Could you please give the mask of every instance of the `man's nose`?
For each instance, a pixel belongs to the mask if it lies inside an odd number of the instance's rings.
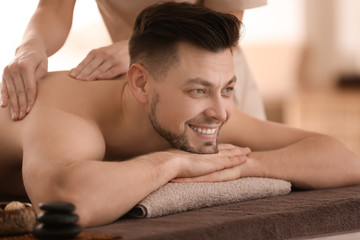
[[[205,114],[207,117],[215,119],[221,122],[222,122],[226,121],[228,117],[227,106],[225,100],[220,96],[213,98],[212,100],[209,104],[208,108],[206,109]]]

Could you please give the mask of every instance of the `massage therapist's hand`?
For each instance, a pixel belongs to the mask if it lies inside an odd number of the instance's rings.
[[[128,40],[123,40],[125,41],[120,41],[108,46],[92,50],[80,64],[75,68],[71,70],[70,75],[74,78],[80,80],[93,81],[91,80],[111,79],[124,73],[128,70],[130,60],[128,50]]]
[[[35,103],[37,92],[36,84],[38,80],[44,76],[47,71],[48,65],[48,61],[45,49],[36,43],[29,42],[21,45],[17,48],[14,60],[10,64],[6,66],[3,72],[1,90],[1,107],[5,107],[9,105],[11,110],[11,116],[13,120],[22,120],[31,110]]]
[[[241,172],[235,170],[247,161],[247,155],[249,155],[251,151],[249,148],[243,148],[228,144],[219,144],[219,152],[215,154],[197,154],[189,153],[178,150],[174,150],[173,153],[181,154],[185,157],[182,160],[182,167],[180,167],[180,171],[177,177],[171,181],[173,182],[215,181],[226,181],[233,180],[237,179],[241,177]],[[219,175],[220,172],[223,173],[221,177],[216,178],[212,175]]]

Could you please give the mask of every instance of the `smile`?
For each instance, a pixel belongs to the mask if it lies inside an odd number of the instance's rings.
[[[189,127],[195,131],[202,134],[212,135],[213,134],[216,132],[216,128],[204,128],[196,127],[192,125],[189,124]]]

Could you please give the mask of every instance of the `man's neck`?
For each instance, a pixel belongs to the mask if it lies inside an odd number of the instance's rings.
[[[127,158],[152,152],[165,150],[171,147],[169,143],[159,135],[153,128],[150,122],[146,105],[139,103],[132,94],[127,82],[121,92],[121,97],[117,99],[116,108],[118,112],[117,115],[112,114],[118,119],[116,123],[112,122],[109,126],[102,126],[104,137],[107,145],[107,149],[111,152],[109,154],[117,158],[122,157]]]

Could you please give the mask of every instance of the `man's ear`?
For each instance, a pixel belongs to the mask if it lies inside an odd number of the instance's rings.
[[[132,64],[127,72],[127,78],[130,89],[135,98],[141,103],[146,103],[148,100],[148,89],[147,87],[149,75],[147,71],[144,67],[143,65],[137,63],[133,64]]]

